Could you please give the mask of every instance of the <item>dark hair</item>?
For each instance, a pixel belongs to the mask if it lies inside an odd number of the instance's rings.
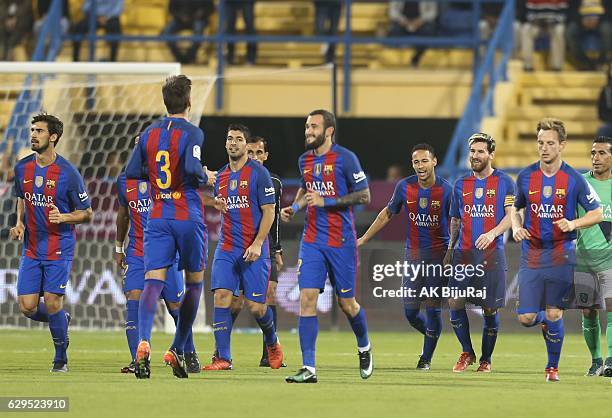
[[[50,137],[53,133],[57,135],[57,139],[53,145],[56,146],[63,133],[63,122],[57,117],[53,115],[45,113],[41,113],[34,116],[31,121],[31,124],[34,124],[38,122],[46,122]]]
[[[603,136],[598,136],[594,138],[593,143],[593,144],[598,143],[607,143],[612,149],[612,139],[611,137]]]
[[[176,114],[184,112],[190,106],[191,80],[183,74],[167,77],[162,88],[162,92],[164,103],[169,114]]]
[[[334,129],[334,136],[336,132],[336,119],[333,113],[323,109],[318,109],[311,112],[310,112],[308,116],[321,115],[323,118],[323,124],[324,130],[328,128],[329,127],[333,127]]]
[[[436,158],[435,150],[434,149],[430,144],[425,143],[421,143],[414,146],[413,147],[411,151],[411,156],[415,151],[422,150],[429,151],[430,155],[431,153],[432,158]]]
[[[250,143],[255,144],[259,142],[262,142],[264,146],[264,150],[265,152],[269,152],[268,143],[266,139],[262,137],[258,136],[253,136],[249,138],[248,137],[247,143]]]
[[[565,126],[563,121],[559,119],[553,118],[545,118],[538,122],[536,131],[536,135],[541,130],[552,130],[557,131],[559,139],[559,143],[567,140],[567,135]]]
[[[237,131],[241,131],[247,143],[249,139],[251,135],[250,136],[250,131],[248,127],[242,124],[233,123],[228,126],[227,131],[228,133],[230,130]]]
[[[493,137],[485,133],[480,132],[474,134],[469,137],[468,142],[469,146],[475,143],[487,143],[487,151],[490,153],[494,152],[496,148],[496,143]]]

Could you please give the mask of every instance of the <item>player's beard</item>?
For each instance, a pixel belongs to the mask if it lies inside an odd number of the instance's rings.
[[[41,146],[39,141],[37,145],[32,144],[31,146],[31,150],[39,154],[41,154],[45,152],[48,148],[50,144],[50,141],[49,141],[43,146]]]
[[[242,152],[244,153],[233,155],[229,154],[229,159],[234,162],[241,160],[245,154],[245,152]]]
[[[488,165],[488,161],[483,161],[475,162],[472,160],[470,160],[470,164],[471,168],[475,173],[479,173],[483,171],[487,166]]]
[[[311,142],[308,142],[308,138],[305,139],[305,149],[308,150],[313,150],[321,146],[325,141],[325,137],[323,133],[322,135],[316,136],[315,135],[315,140]]]

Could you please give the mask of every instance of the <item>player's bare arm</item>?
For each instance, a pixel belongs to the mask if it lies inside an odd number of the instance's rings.
[[[214,186],[215,183],[217,178],[217,171],[213,171],[209,170],[206,166],[203,166],[204,171],[207,177],[207,182],[205,183],[209,186]]]
[[[342,208],[356,205],[369,204],[371,199],[369,189],[367,188],[362,190],[350,193],[342,197],[325,199],[318,193],[313,191],[307,192],[305,196],[308,206]]]
[[[122,269],[126,268],[124,248],[124,243],[129,227],[129,211],[127,207],[120,205],[118,209],[116,223],[116,234],[115,249],[113,253],[113,258],[118,268]]]
[[[225,201],[216,197],[214,197],[207,195],[203,195],[202,197],[204,206],[211,207],[223,213],[227,213],[227,205]]]
[[[460,223],[460,219],[452,216],[450,224],[450,233],[448,249],[446,253],[443,261],[444,265],[450,264],[452,256],[452,251],[455,246],[457,242],[459,237]]]
[[[528,240],[531,238],[529,231],[523,227],[524,213],[524,209],[517,210],[517,207],[511,207],[511,217],[513,238],[517,241]]]
[[[505,233],[509,229],[512,227],[511,211],[511,207],[508,205],[505,209],[505,215],[499,224],[489,231],[479,236],[475,243],[477,249],[482,250],[486,249],[496,238],[498,236]]]
[[[296,196],[292,205],[281,209],[280,213],[280,217],[283,222],[289,222],[297,212],[307,206],[306,197],[305,199],[306,192],[304,188],[299,188],[296,194]]]
[[[25,230],[24,219],[25,221],[25,206],[23,198],[18,198],[17,203],[17,219],[15,227],[10,229],[10,235],[11,239],[21,241],[23,238]]]
[[[363,245],[373,238],[380,230],[386,226],[393,216],[393,214],[387,206],[380,211],[375,220],[370,226],[363,236],[358,239],[357,244],[358,247]]]
[[[51,209],[49,213],[49,220],[51,223],[58,224],[64,223],[69,224],[76,224],[89,223],[93,218],[93,212],[91,208],[88,208],[84,210],[76,210],[72,212],[68,213],[60,213],[60,212],[56,205],[50,204]]]
[[[267,237],[274,220],[274,212],[275,204],[261,205],[262,216],[258,232],[253,242],[245,251],[243,257],[248,263],[256,260],[261,256],[261,248],[265,239]]]
[[[599,223],[603,221],[603,210],[601,207],[596,209],[589,211],[583,216],[574,220],[568,220],[563,218],[554,222],[553,223],[560,228],[562,232],[571,232],[577,229],[582,229],[590,227]]]

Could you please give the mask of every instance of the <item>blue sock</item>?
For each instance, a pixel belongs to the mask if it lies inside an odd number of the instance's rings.
[[[144,288],[140,300],[138,314],[138,321],[139,341],[143,340],[147,341],[151,341],[151,334],[158,301],[165,285],[165,281],[154,279],[145,279]]]
[[[183,354],[187,340],[191,332],[199,306],[203,286],[203,282],[196,283],[185,283],[185,295],[181,306],[174,339],[172,346],[177,352],[179,354]]]
[[[405,306],[404,309],[405,316],[409,323],[419,332],[424,335],[425,333],[425,317],[421,314],[419,309],[412,308]]]
[[[499,317],[499,313],[496,312],[494,315],[484,315],[483,329],[482,334],[482,353],[480,361],[486,361],[491,364],[491,357],[496,343],[500,322]]]
[[[187,340],[185,344],[184,352],[191,353],[195,352],[195,349],[193,341],[193,334],[194,333],[190,332],[187,338]],[[180,309],[168,309],[169,314],[171,315],[174,321],[176,327],[177,325],[180,312]]]
[[[535,319],[534,319],[533,323],[532,323],[528,325],[524,325],[522,326],[529,327],[533,327],[542,323],[544,323],[545,319],[545,312],[543,311],[539,311],[536,315]]]
[[[263,333],[266,345],[274,345],[277,341],[277,337],[274,326],[273,315],[272,309],[268,306],[265,313],[261,318],[255,317],[255,318]]]
[[[303,361],[303,365],[314,368],[315,366],[315,360],[316,342],[318,331],[318,319],[316,315],[305,317],[300,315],[298,322],[298,329]]]
[[[277,309],[276,305],[269,305],[270,310],[271,309],[272,313],[274,326],[274,330],[277,331]],[[265,338],[265,334],[263,337],[263,345],[262,358],[267,358],[268,353],[267,352],[267,347]]]
[[[558,368],[559,361],[564,338],[564,324],[562,318],[556,321],[552,321],[545,319],[545,323],[548,329],[544,333],[548,356],[548,362],[546,368]]]
[[[442,330],[441,308],[426,308],[426,329],[424,339],[422,358],[427,361],[431,361],[434,352]]]
[[[369,342],[367,324],[365,312],[363,308],[360,309],[356,316],[352,318],[347,317],[357,340],[357,344],[358,348],[366,348],[369,346]]]
[[[125,329],[128,345],[131,354],[131,358],[135,359],[138,342],[139,342],[138,337],[139,337],[138,330],[138,320],[139,300],[128,300],[126,304],[127,312],[126,316]]]
[[[232,327],[232,323],[231,308],[224,308],[214,307],[213,318],[213,329],[218,356],[223,359],[227,360],[231,360],[231,355],[230,342]]]
[[[49,322],[49,316],[46,309],[46,305],[42,302],[41,301],[38,305],[37,311],[33,314],[32,315],[28,315],[28,318],[35,321],[42,322]]]
[[[65,311],[63,309],[53,314],[49,314],[49,328],[55,348],[54,362],[62,362],[67,363],[66,343],[67,341],[68,323]]]
[[[474,351],[472,345],[470,334],[468,317],[465,309],[458,310],[450,310],[450,320],[455,333],[462,347],[463,352],[473,353]]]

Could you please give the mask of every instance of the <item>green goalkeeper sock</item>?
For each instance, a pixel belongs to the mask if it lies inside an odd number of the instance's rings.
[[[601,359],[601,328],[599,318],[599,313],[597,312],[594,318],[583,317],[582,322],[583,334],[585,341],[593,359]],[[608,347],[612,341],[612,328],[609,323],[607,329],[609,332],[610,336],[608,336]],[[612,317],[608,314],[608,321]]]
[[[608,357],[612,357],[612,312],[607,312],[607,325],[606,329],[607,349],[608,349],[607,354]]]

